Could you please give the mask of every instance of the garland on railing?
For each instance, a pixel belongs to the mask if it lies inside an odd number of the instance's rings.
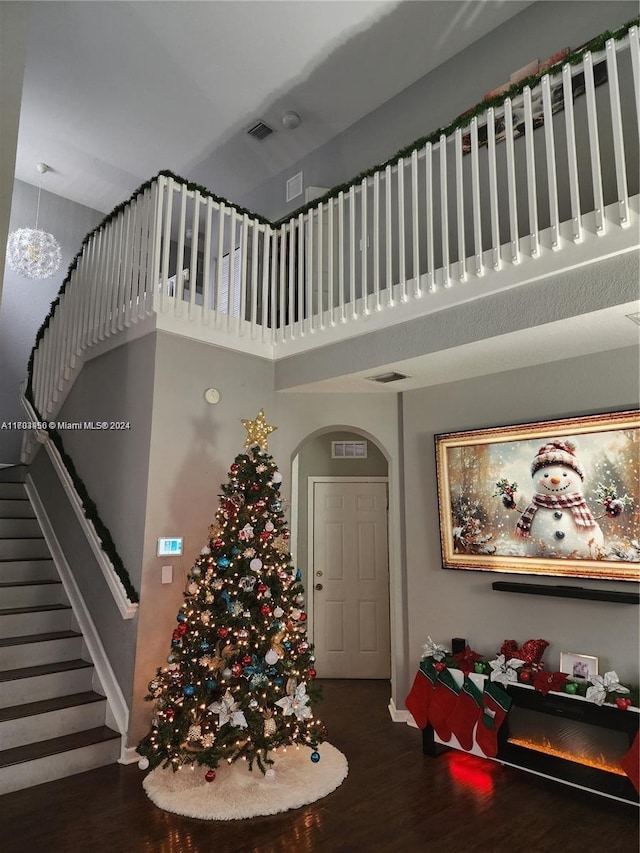
[[[57,296],[51,304],[51,309],[38,330],[27,364],[27,379],[25,395],[39,419],[43,420],[35,405],[32,384],[35,353],[55,313],[85,247],[93,235],[110,223],[161,176],[172,178],[192,192],[198,191],[203,197],[232,207],[240,214],[247,214],[260,223],[274,227],[310,210],[361,183],[363,179],[398,163],[399,159],[406,157],[429,142],[437,142],[442,134],[448,136],[457,129],[468,126],[473,118],[485,112],[489,107],[501,105],[507,97],[512,98],[521,93],[526,86],[532,87],[542,78],[543,74],[537,74],[524,79],[500,94],[484,100],[445,127],[438,129],[403,148],[384,163],[374,166],[359,174],[349,182],[335,186],[328,193],[274,222],[245,208],[239,207],[224,197],[218,196],[203,186],[183,178],[167,169],[162,170],[138,187],[127,200],[120,203],[95,227],[82,240],[81,247],[72,260]],[[105,551],[111,560],[126,588],[130,581],[108,531],[102,523],[82,481],[78,476],[71,460],[62,448],[62,442],[56,431],[49,430],[52,439],[58,448],[82,500],[86,516],[105,533]],[[584,46],[563,58],[559,63],[545,70],[544,74],[554,74],[565,64],[577,64],[588,51],[594,52],[604,49],[608,39],[621,40],[631,27],[640,25],[640,15],[614,31],[607,31],[587,42]],[[117,565],[121,567],[125,577],[120,575]]]
[[[334,186],[326,193],[283,217],[274,224],[278,225],[316,208],[319,204],[338,197],[340,192],[348,192],[351,187],[359,186],[363,179],[372,177],[377,172],[384,171],[387,166],[394,166],[403,158],[409,157],[413,152],[422,148],[428,143],[437,143],[442,135],[449,136],[456,130],[469,126],[473,118],[485,113],[489,108],[501,106],[507,98],[512,99],[523,92],[525,87],[533,88],[547,74],[552,75],[559,72],[565,64],[577,65],[587,52],[597,52],[604,49],[609,39],[620,40],[626,35],[631,27],[640,25],[640,15],[613,31],[606,31],[566,56],[562,60],[546,69],[519,81],[497,95],[484,99],[471,109],[459,116],[450,123],[416,140],[409,145],[397,151],[392,157],[380,164],[375,165],[360,173],[347,182]]]

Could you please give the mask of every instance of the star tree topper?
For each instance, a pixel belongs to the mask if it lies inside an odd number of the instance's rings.
[[[274,431],[277,427],[266,423],[263,409],[261,409],[254,420],[240,419],[247,432],[247,437],[245,441],[245,446],[259,445],[265,452],[268,451],[268,435]]]

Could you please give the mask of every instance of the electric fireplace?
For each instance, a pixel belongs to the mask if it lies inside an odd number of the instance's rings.
[[[640,714],[631,709],[624,711],[610,705],[599,706],[580,697],[550,693],[545,696],[526,685],[508,685],[507,690],[513,703],[498,733],[498,753],[493,760],[600,794],[634,804],[639,804],[639,795],[619,763],[628,751],[638,731]],[[423,752],[434,757],[446,746],[457,748],[455,738],[448,744],[443,744],[428,724],[423,731]],[[475,743],[471,752],[476,755],[484,755]],[[472,676],[481,688],[483,676]]]

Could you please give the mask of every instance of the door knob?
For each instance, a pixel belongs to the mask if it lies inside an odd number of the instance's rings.
[[[319,570],[315,572],[317,577],[322,577],[323,573],[323,571],[322,570]]]
[[[321,590],[323,589],[323,585],[320,583],[319,583],[315,585],[315,589],[317,590]]]

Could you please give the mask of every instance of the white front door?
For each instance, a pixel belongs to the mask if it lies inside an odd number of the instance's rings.
[[[387,531],[387,482],[339,480],[313,483],[309,588],[309,596],[313,603],[312,620],[317,672],[321,678],[390,678],[389,581]]]

